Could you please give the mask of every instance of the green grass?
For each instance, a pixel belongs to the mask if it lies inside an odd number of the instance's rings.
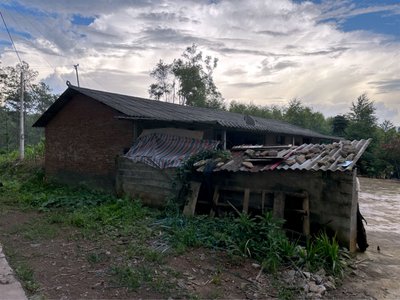
[[[150,290],[159,292],[165,294],[169,294],[174,287],[170,282],[168,277],[162,276],[158,273],[154,272],[154,269],[148,266],[144,265],[137,265],[135,266],[114,266],[111,271],[115,286],[122,286],[135,291],[143,286],[149,288]]]
[[[24,287],[29,293],[33,294],[38,291],[39,287],[39,284],[35,281],[33,269],[28,266],[28,265],[22,263],[21,262],[15,270],[15,272],[17,276],[21,281],[22,282]]]

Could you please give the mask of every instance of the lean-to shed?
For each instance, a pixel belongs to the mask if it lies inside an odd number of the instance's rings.
[[[246,213],[259,214],[271,209],[275,216],[286,220],[285,227],[288,231],[306,236],[320,229],[324,229],[335,233],[340,243],[348,247],[351,251],[355,251],[357,240],[357,219],[358,199],[356,163],[369,145],[370,140],[359,141],[342,141],[329,144],[305,144],[298,146],[240,146],[231,148],[231,157],[222,161],[220,157],[216,160],[211,159],[198,162],[191,182],[193,192],[185,209],[186,213],[191,214],[205,207],[211,208],[211,214],[215,215],[233,207]]]

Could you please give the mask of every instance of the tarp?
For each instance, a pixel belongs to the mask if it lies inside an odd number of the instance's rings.
[[[126,155],[130,159],[136,162],[141,162],[160,169],[181,166],[189,157],[202,151],[216,149],[219,143],[218,141],[208,140],[200,140],[192,138],[182,137],[166,134],[154,133],[138,138]]]

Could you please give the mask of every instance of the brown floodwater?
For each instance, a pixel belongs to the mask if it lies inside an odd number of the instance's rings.
[[[359,202],[360,206],[360,210],[367,222],[366,228],[369,247],[365,253],[358,253],[356,259],[356,264],[357,268],[353,271],[351,276],[346,278],[341,287],[336,291],[332,292],[330,296],[339,299],[400,299],[400,181],[374,179],[366,178],[359,178],[360,182]]]

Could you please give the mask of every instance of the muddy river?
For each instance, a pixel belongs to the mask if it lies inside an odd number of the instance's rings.
[[[360,186],[361,190],[359,196],[360,210],[368,223],[366,228],[369,247],[366,252],[357,254],[357,268],[352,272],[352,276],[346,279],[343,285],[335,296],[339,298],[350,299],[400,299],[400,181],[380,180],[376,179],[360,178]]]

